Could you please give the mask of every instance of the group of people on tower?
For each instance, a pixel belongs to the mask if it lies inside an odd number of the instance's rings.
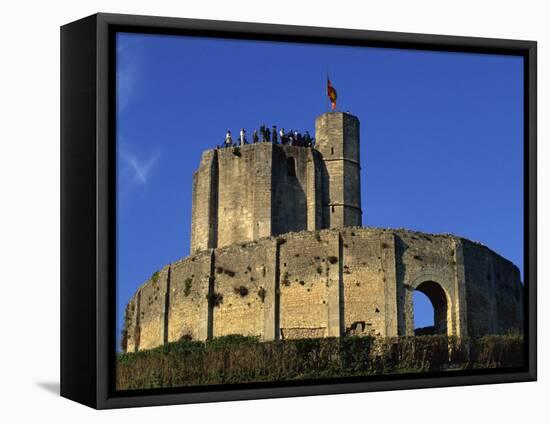
[[[274,144],[291,145],[305,147],[312,147],[315,145],[315,141],[307,131],[303,134],[295,130],[291,130],[287,132],[282,127],[278,132],[276,127],[274,124],[271,129],[264,124],[258,130],[254,130],[252,136],[252,143],[265,142],[270,142]],[[236,142],[233,141],[232,135],[230,130],[227,131],[222,147],[230,147],[241,146],[249,144],[247,138],[246,131],[243,127],[239,132],[239,136]]]

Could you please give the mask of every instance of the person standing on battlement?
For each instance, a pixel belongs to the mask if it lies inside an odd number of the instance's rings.
[[[305,145],[303,135],[299,132],[298,131],[297,138],[297,145],[301,147],[304,147]]]
[[[231,132],[232,131],[228,130],[225,137],[225,143],[224,141],[225,147],[229,147],[232,146],[233,143],[232,140]]]
[[[265,141],[268,142],[269,142],[271,137],[270,130],[269,128],[265,128]]]
[[[253,143],[258,143],[259,139],[258,135],[258,131],[256,130],[254,130],[253,133]]]
[[[285,144],[286,142],[285,137],[284,128],[281,128],[279,132],[279,136],[281,143],[281,144]]]
[[[244,128],[241,128],[240,133],[240,146],[245,146],[243,145],[247,144],[246,139],[246,132]]]
[[[275,125],[273,125],[272,130],[272,142],[273,144],[277,144],[277,129]]]
[[[312,147],[312,140],[311,136],[307,130],[306,131],[304,137],[305,146],[308,147]]]
[[[260,136],[261,142],[265,142],[266,140],[266,134],[265,132],[266,128],[265,124],[262,124],[260,127]]]

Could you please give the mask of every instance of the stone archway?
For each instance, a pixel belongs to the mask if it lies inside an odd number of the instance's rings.
[[[420,292],[426,296],[433,306],[434,318],[433,334],[445,334],[450,336],[456,334],[456,326],[452,296],[454,293],[451,282],[444,275],[432,272],[421,272],[412,280],[408,283],[405,283],[404,316],[405,329],[404,334],[412,337],[415,333],[415,328],[413,295],[415,291]]]

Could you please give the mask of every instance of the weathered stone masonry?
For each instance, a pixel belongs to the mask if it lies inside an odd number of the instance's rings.
[[[316,148],[311,148],[265,143],[246,145],[242,147],[211,150],[204,152],[198,171],[194,174],[193,185],[191,254],[209,248],[223,247],[238,242],[249,241],[289,232],[361,225],[361,217],[359,141],[359,120],[348,113],[335,113],[322,114],[316,121]]]
[[[521,332],[523,325],[523,289],[517,267],[481,244],[450,235],[434,235],[404,230],[361,228],[359,120],[347,113],[327,113],[316,119],[316,148],[276,145],[265,143],[206,151],[193,178],[193,198],[191,255],[158,271],[136,291],[126,308],[125,327],[126,351],[148,349],[185,338],[199,340],[232,334],[257,336],[264,340],[358,335],[395,336],[414,335],[413,291],[418,290],[426,294],[434,307],[434,332],[460,336]]]
[[[369,335],[392,336],[414,334],[414,313],[411,294],[416,289],[423,290],[433,302],[436,315],[436,332],[461,336],[522,331],[522,287],[516,267],[483,245],[449,235],[433,235],[394,229],[351,228],[300,232],[204,251],[167,266],[140,287],[127,308],[128,351],[147,349],[184,338],[200,340],[231,334],[255,335],[264,340],[353,335]]]

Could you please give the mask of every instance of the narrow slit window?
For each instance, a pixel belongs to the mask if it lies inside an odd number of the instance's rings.
[[[288,176],[292,176],[295,177],[296,175],[296,166],[295,159],[292,157],[288,157],[287,160]]]

